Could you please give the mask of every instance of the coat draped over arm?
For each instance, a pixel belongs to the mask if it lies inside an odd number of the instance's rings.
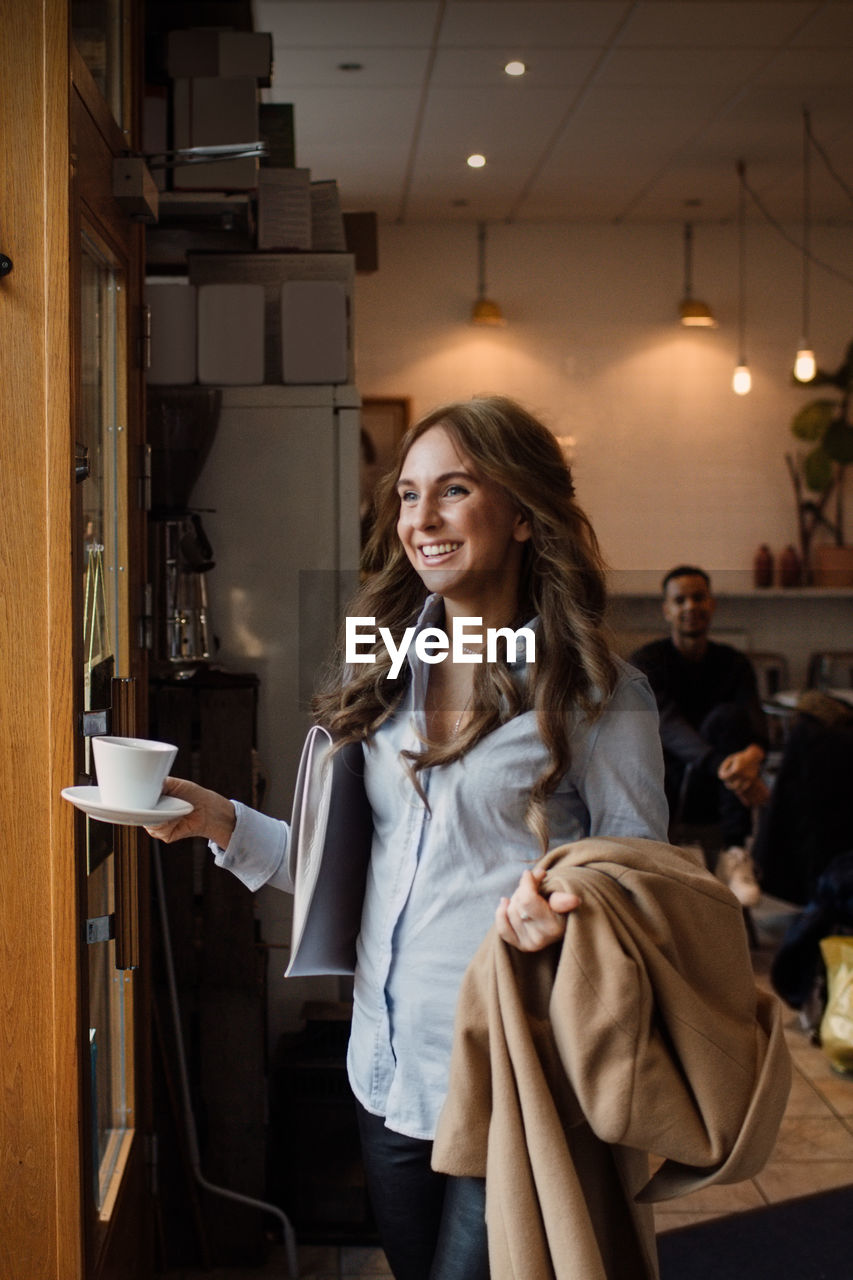
[[[763,1167],[773,1148],[791,1083],[779,1001],[755,986],[741,907],[727,888],[682,849],[648,840],[591,838],[553,850],[543,859],[545,896],[558,889],[578,893],[583,903],[568,919],[564,940],[537,953],[524,953],[507,946],[492,929],[472,961],[460,991],[448,1094],[434,1143],[433,1166],[442,1172],[485,1177],[491,1280],[650,1280],[658,1275],[651,1204],[707,1185],[750,1178]]]

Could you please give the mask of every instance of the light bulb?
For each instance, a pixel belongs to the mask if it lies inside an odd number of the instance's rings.
[[[814,353],[807,345],[804,339],[795,357],[794,376],[799,382],[809,382],[816,376],[816,363]]]
[[[735,394],[740,395],[745,395],[749,393],[751,389],[751,374],[748,365],[744,362],[740,362],[733,372],[732,387]]]
[[[467,161],[468,166],[474,168],[480,168],[486,165],[486,159],[482,154],[476,153],[468,156]]]
[[[517,60],[512,60],[505,65],[504,70],[507,75],[514,76],[521,76],[525,74],[526,70],[526,65],[523,61]]]

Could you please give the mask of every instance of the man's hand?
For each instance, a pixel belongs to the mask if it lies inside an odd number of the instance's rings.
[[[769,788],[761,776],[761,769],[764,759],[764,750],[756,744],[751,745],[728,756],[719,767],[718,777],[729,790],[733,791],[746,807],[763,806],[769,798]]]

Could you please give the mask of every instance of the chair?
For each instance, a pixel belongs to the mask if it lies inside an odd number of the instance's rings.
[[[746,655],[749,659],[757,678],[759,694],[763,702],[773,698],[781,691],[790,687],[789,665],[786,656],[778,652],[748,650]]]
[[[810,656],[807,669],[807,687],[812,688],[826,689],[839,688],[853,688],[853,651],[829,650],[813,652]]]
[[[747,655],[755,672],[763,710],[767,719],[771,749],[767,769],[772,774],[778,765],[778,755],[783,747],[791,714],[791,710],[775,701],[776,695],[790,687],[789,662],[784,654],[768,651],[748,651]]]

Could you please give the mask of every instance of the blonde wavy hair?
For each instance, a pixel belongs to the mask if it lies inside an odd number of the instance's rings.
[[[617,683],[616,667],[602,623],[606,601],[605,570],[595,532],[575,499],[571,474],[552,432],[520,405],[505,397],[482,397],[438,407],[409,429],[400,444],[395,468],[380,482],[375,525],[362,560],[366,578],[350,607],[350,614],[375,617],[377,626],[388,627],[397,646],[407,626],[414,623],[429,592],[412,566],[396,532],[400,503],[396,488],[404,460],[413,443],[435,426],[443,427],[475,471],[501,486],[528,522],[532,535],[523,545],[517,614],[511,625],[516,628],[537,616],[536,661],[528,665],[525,682],[515,679],[504,657],[476,666],[470,720],[461,735],[443,744],[424,741],[423,750],[408,757],[416,785],[419,770],[454,762],[493,729],[522,712],[535,708],[539,731],[549,754],[549,764],[531,789],[525,822],[546,850],[548,841],[546,802],[570,764],[569,734],[578,716],[590,722],[600,716]],[[342,630],[334,657],[312,706],[316,717],[341,744],[370,736],[398,707],[409,679],[406,667],[395,680],[390,678],[391,656],[380,641],[374,651],[375,663],[346,667]]]

